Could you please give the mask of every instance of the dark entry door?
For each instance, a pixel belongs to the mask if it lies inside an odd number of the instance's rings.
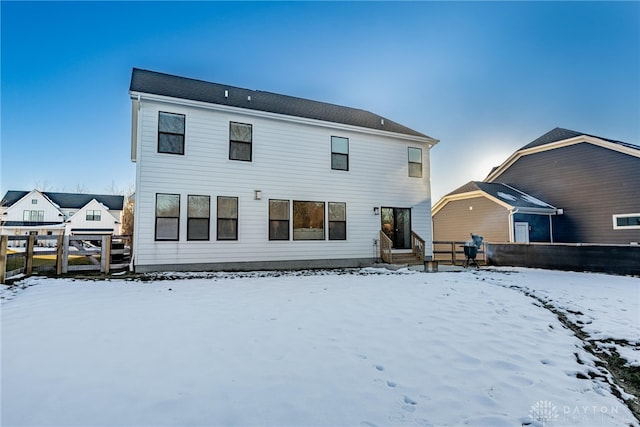
[[[402,208],[382,207],[381,211],[382,231],[393,241],[393,247],[397,249],[411,249],[411,208]]]

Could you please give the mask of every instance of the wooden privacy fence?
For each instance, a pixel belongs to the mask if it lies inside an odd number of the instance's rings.
[[[0,240],[0,283],[4,284],[8,280],[20,275],[29,276],[36,272],[53,273],[57,275],[80,271],[94,271],[104,273],[128,268],[130,257],[130,236],[94,235],[61,235],[57,236],[41,235],[25,235],[15,236],[1,235]]]
[[[433,241],[433,248],[434,260],[442,264],[463,265],[465,260],[464,247],[466,241]],[[486,246],[484,241],[477,253],[476,260],[479,264],[486,264]]]

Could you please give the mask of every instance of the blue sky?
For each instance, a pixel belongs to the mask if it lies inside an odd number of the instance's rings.
[[[369,110],[441,140],[431,153],[433,201],[470,180],[480,180],[517,149],[557,126],[640,145],[640,2],[192,2],[0,2],[1,23],[1,192],[45,187],[51,191],[109,192],[111,188],[129,189],[135,182],[135,165],[130,162],[130,103],[128,91],[132,66],[252,89],[269,91]]]

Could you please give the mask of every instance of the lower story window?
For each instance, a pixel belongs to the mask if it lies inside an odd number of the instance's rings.
[[[302,201],[293,201],[293,240],[325,240],[324,223],[324,202]]]
[[[209,240],[210,218],[210,196],[190,195],[188,196],[187,217],[187,240]]]
[[[221,196],[217,198],[217,240],[238,240],[238,197],[225,197]]]
[[[177,241],[179,238],[179,223],[180,201],[180,194],[168,194],[158,193],[156,196],[156,211],[155,234],[155,240],[160,241]]]
[[[269,240],[289,240],[289,200],[269,200]]]
[[[329,240],[346,240],[346,203],[332,202],[328,202]]]

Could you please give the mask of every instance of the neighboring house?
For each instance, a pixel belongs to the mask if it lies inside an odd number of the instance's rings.
[[[378,256],[380,230],[385,230],[398,248],[410,248],[412,231],[423,238],[431,251],[430,179],[429,150],[439,141],[383,117],[366,111],[267,92],[250,90],[133,68],[130,90],[132,102],[132,160],[137,163],[133,262],[137,271],[168,270],[338,267],[368,264]]]
[[[437,202],[433,209],[434,241],[468,241],[471,233],[483,236],[484,240],[490,242],[553,242],[553,224],[552,217],[558,214],[558,208],[505,184],[478,182],[470,182],[448,194]]]
[[[20,235],[37,234],[35,235],[119,234],[124,196],[44,192],[33,190],[31,191],[8,191],[0,203],[0,233],[7,235]]]
[[[556,128],[518,150],[499,166],[493,169],[484,182],[472,182],[446,195],[434,205],[432,210],[434,233],[434,240],[459,240],[470,232],[485,235],[485,240],[491,242],[537,242],[626,244],[640,242],[640,147],[635,145],[560,128]],[[503,190],[500,186],[516,191],[523,196]],[[533,202],[534,206],[522,205],[522,201]]]

